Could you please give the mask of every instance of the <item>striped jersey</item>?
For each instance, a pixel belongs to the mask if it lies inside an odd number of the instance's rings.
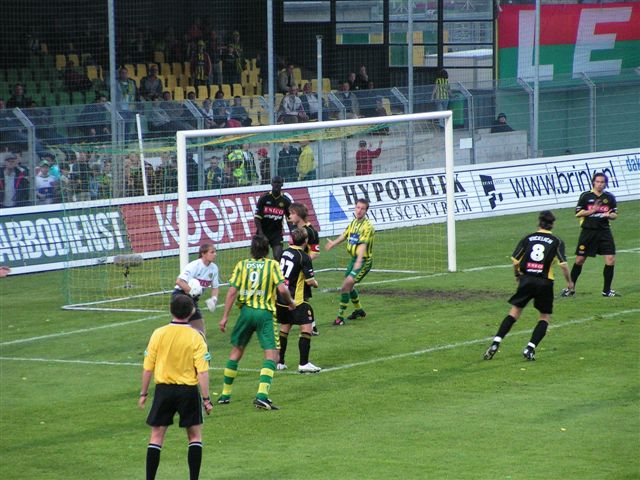
[[[246,306],[257,309],[264,309],[275,313],[276,307],[276,296],[277,286],[285,281],[279,263],[271,259],[263,258],[261,259],[246,259],[239,262],[235,265],[232,275],[229,281],[230,285],[234,287],[238,290],[238,295],[236,301],[238,307]]]
[[[372,258],[374,234],[374,229],[369,219],[366,217],[360,220],[354,219],[345,230],[343,234],[347,242],[346,249],[353,257],[357,256],[357,249],[360,244],[366,244],[366,251],[363,258]]]

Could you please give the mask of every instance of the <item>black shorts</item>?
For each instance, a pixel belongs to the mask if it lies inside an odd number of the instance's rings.
[[[520,279],[518,289],[512,297],[507,301],[512,305],[520,308],[524,308],[528,304],[531,299],[534,299],[534,306],[541,314],[552,314],[553,306],[553,282],[548,280],[525,275]]]
[[[151,409],[147,418],[147,424],[151,426],[168,426],[173,424],[173,418],[176,412],[180,415],[179,427],[185,428],[202,424],[203,420],[201,397],[197,386],[166,384],[157,384],[155,390],[155,392]]]
[[[578,256],[583,256],[594,257],[597,255],[615,255],[616,252],[615,243],[610,229],[602,230],[582,229],[579,238],[575,254]]]
[[[282,246],[283,244],[283,237],[281,233],[277,234],[273,234],[265,235],[268,239],[270,247],[272,248],[276,246]]]
[[[295,310],[291,311],[286,307],[278,304],[276,312],[278,323],[283,324],[301,325],[314,323],[314,315],[313,310],[310,304],[304,302],[301,304],[296,306]]]
[[[199,296],[195,298],[191,297],[194,303],[195,307],[195,311],[191,317],[189,318],[189,322],[196,320],[199,320],[203,318],[201,310],[199,308],[198,304]],[[190,296],[190,295],[185,292],[181,289],[174,289],[172,293],[172,297],[173,297],[179,294]]]

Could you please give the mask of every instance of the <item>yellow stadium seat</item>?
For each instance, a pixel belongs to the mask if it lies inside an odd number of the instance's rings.
[[[203,100],[209,98],[209,96],[208,89],[206,85],[201,85],[197,87],[197,98],[201,100]]]
[[[146,64],[140,63],[139,62],[136,66],[136,73],[140,78],[147,76],[147,68]]]
[[[69,61],[73,62],[73,65],[77,67],[78,66],[80,65],[80,60],[78,55],[76,54],[71,54],[67,55],[67,61]]]
[[[232,93],[234,97],[237,96],[241,96],[243,95],[243,91],[242,86],[241,84],[234,83],[232,86]]]
[[[183,73],[182,67],[182,63],[178,62],[173,62],[172,65],[172,73],[177,76],[177,77],[182,75]]]
[[[56,54],[55,57],[55,66],[57,70],[63,70],[66,66],[66,59],[65,55],[61,54]]]
[[[161,62],[160,65],[159,73],[164,76],[168,77],[169,75],[173,75],[171,69],[170,65],[167,63]]]
[[[177,84],[177,80],[175,76],[171,74],[167,74],[169,75],[166,75],[166,87],[169,91],[173,91],[178,85]]]
[[[185,99],[185,95],[184,90],[182,87],[176,87],[173,91],[173,96],[175,101],[181,101]]]
[[[165,62],[165,57],[164,52],[160,51],[154,51],[153,56],[154,63],[155,62],[161,64]]]

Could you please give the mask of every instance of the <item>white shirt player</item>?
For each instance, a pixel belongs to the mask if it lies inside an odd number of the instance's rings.
[[[219,288],[219,271],[217,265],[212,262],[206,267],[201,259],[197,259],[197,260],[190,262],[185,269],[178,277],[188,283],[192,279],[197,279],[203,288]],[[177,284],[174,289],[181,289]]]

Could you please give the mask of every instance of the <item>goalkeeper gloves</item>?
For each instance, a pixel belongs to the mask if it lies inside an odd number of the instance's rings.
[[[210,298],[205,301],[207,302],[205,302],[208,308],[212,313],[215,311],[217,302],[217,297],[210,297]]]

